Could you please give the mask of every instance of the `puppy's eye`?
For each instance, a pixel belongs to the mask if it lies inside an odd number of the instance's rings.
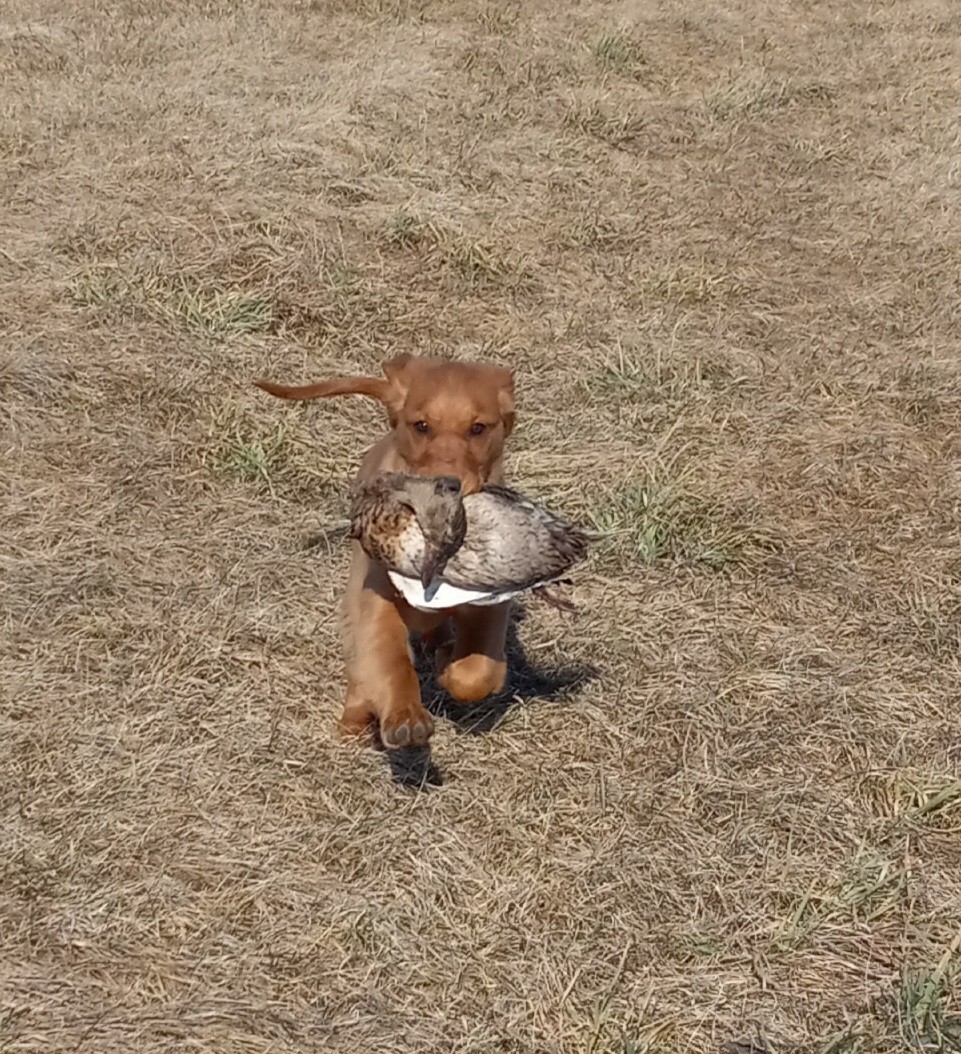
[[[430,430],[427,422],[423,420],[414,421],[412,427],[419,434],[424,435],[428,434]]]
[[[482,435],[488,430],[488,425],[479,422],[472,425],[468,432],[469,436],[476,437]]]

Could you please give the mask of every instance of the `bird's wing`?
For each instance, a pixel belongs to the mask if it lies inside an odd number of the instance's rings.
[[[468,496],[464,502],[468,523],[466,540],[448,563],[442,577],[452,584],[467,588],[507,591],[530,588],[555,580],[586,556],[590,537],[579,527],[506,488],[490,486],[478,494]]]

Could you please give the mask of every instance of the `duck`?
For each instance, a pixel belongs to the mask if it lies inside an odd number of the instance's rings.
[[[389,472],[356,484],[351,494],[350,535],[358,541],[368,556],[387,570],[390,581],[411,607],[431,613],[466,605],[488,606],[507,602],[527,592],[535,592],[557,606],[566,607],[549,592],[548,587],[563,580],[572,567],[586,558],[592,536],[578,525],[505,486],[488,484],[478,492],[465,496],[456,477],[425,477]]]

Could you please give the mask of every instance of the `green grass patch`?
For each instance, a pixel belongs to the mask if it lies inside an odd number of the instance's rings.
[[[384,227],[384,237],[389,246],[398,249],[423,252],[426,256],[435,258],[445,270],[473,287],[520,286],[530,277],[520,261],[500,253],[490,245],[463,232],[449,229],[437,223],[425,219],[412,211],[403,209],[392,215]]]
[[[774,534],[754,518],[725,507],[721,503],[692,494],[673,482],[650,476],[644,479],[629,482],[610,492],[591,514],[593,528],[607,536],[598,553],[622,564],[649,564],[661,560],[672,560],[717,571],[751,562],[777,547]]]
[[[269,331],[274,323],[273,307],[270,299],[263,295],[249,294],[239,290],[223,291],[181,279],[176,285],[180,286],[179,291],[174,291],[167,301],[168,309],[189,328],[206,335],[220,337],[246,333],[252,333]]]
[[[907,816],[913,819],[924,820],[936,817],[961,806],[961,780],[955,778],[941,777],[910,772],[898,771],[893,782],[894,814]]]
[[[773,114],[794,103],[817,103],[831,100],[837,94],[831,86],[817,82],[801,84],[792,84],[782,79],[767,77],[761,74],[735,76],[718,90],[705,98],[704,105],[709,117],[714,120],[724,120],[765,117]]]
[[[491,4],[480,11],[476,18],[477,23],[489,34],[497,36],[508,36],[513,34],[516,30],[520,14],[518,6],[509,4]]]
[[[906,879],[902,868],[892,862],[872,853],[860,853],[846,868],[840,878],[823,885],[817,881],[793,902],[789,915],[780,926],[774,942],[779,951],[786,952],[798,948],[816,931],[826,926],[845,922],[849,920],[861,923],[872,923],[892,910],[902,895]]]
[[[636,295],[641,307],[648,308],[658,304],[671,303],[681,306],[695,306],[724,303],[739,295],[741,291],[741,280],[732,273],[709,267],[705,261],[697,262],[681,262],[649,267],[637,273],[635,280]]]
[[[695,392],[730,393],[749,378],[736,374],[726,362],[700,356],[687,357],[676,355],[674,346],[646,349],[643,353],[626,351],[619,346],[604,359],[601,365],[585,375],[584,386],[589,397],[607,406],[657,404],[663,408]]]
[[[595,41],[592,50],[595,61],[603,70],[619,74],[631,74],[639,70],[643,65],[643,60],[638,43],[627,30],[618,30],[601,36]]]
[[[116,304],[129,294],[130,284],[119,267],[102,265],[89,267],[71,277],[68,285],[69,295],[74,304],[81,307],[94,308],[108,307]]]
[[[602,365],[587,378],[588,388],[606,401],[629,402],[639,397],[651,395],[658,386],[657,364],[647,365],[640,362],[618,345],[616,353],[608,355]]]
[[[591,102],[575,102],[571,104],[565,118],[566,126],[581,134],[601,141],[612,147],[623,147],[637,138],[643,129],[643,118],[632,108],[619,109],[606,102],[596,100]]]
[[[423,220],[417,213],[402,208],[390,217],[384,227],[384,236],[390,246],[403,249],[413,249],[424,246],[435,246],[441,241],[442,233],[436,226]]]
[[[280,423],[264,434],[253,423],[246,421],[231,409],[213,412],[209,434],[209,444],[203,459],[206,466],[213,474],[244,482],[263,482],[273,494],[275,478],[291,460],[286,428]]]
[[[930,969],[914,970],[904,969],[897,994],[896,1007],[898,1029],[909,1050],[935,1054],[947,1054],[961,1051],[961,1015],[949,1012],[949,1001],[952,989],[949,976],[950,967],[961,943],[961,929],[936,966]]]
[[[241,334],[272,331],[277,322],[273,300],[267,293],[239,288],[223,288],[213,282],[185,273],[169,273],[151,265],[133,262],[127,267],[95,265],[85,268],[71,278],[68,287],[70,297],[77,306],[97,309],[113,315],[140,311],[153,318],[181,324],[192,331],[209,337],[224,338]]]

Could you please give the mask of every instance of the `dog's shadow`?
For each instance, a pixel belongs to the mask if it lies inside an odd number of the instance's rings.
[[[468,705],[455,702],[437,685],[434,677],[433,656],[429,649],[419,646],[415,648],[415,664],[425,705],[432,715],[450,721],[461,734],[484,735],[495,729],[514,708],[539,702],[562,702],[597,675],[597,668],[586,664],[552,667],[536,666],[529,661],[517,628],[528,616],[525,607],[515,601],[507,637],[508,676],[506,684],[500,692],[476,704]],[[394,780],[405,786],[419,788],[441,785],[444,781],[443,773],[432,760],[429,747],[386,752]]]

